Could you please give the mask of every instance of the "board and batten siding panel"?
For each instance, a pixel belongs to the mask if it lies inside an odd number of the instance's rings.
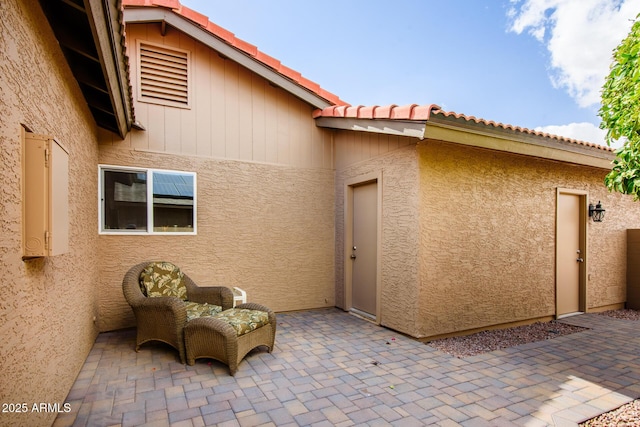
[[[189,155],[193,155],[197,154],[197,138],[196,125],[198,120],[197,117],[197,110],[192,111],[180,110],[180,120],[181,124],[180,129],[180,149],[182,153]],[[206,132],[206,127],[202,130]]]
[[[277,119],[277,163],[289,164],[290,160],[289,142],[290,134],[290,117],[288,113],[288,106],[287,99],[279,94],[278,95],[276,103]]]
[[[276,105],[279,90],[271,85],[267,85],[265,88],[265,118],[266,122],[265,131],[266,136],[265,145],[266,163],[278,163],[278,147],[277,143],[278,139],[278,122],[277,118],[278,114],[277,109],[273,107]],[[266,104],[271,107],[266,108]]]
[[[157,151],[166,151],[167,147],[165,145],[165,107],[153,104],[146,104],[148,115],[148,121],[145,125],[147,129],[146,131],[148,135],[148,144],[146,148]]]
[[[206,156],[212,156],[212,137],[213,133],[211,125],[210,114],[213,103],[210,94],[212,90],[212,83],[209,73],[198,71],[202,69],[210,70],[212,66],[212,62],[210,49],[202,44],[196,44],[196,51],[193,57],[193,80],[194,84],[193,97],[196,119],[194,126],[195,154]],[[195,132],[196,128],[199,131]]]
[[[304,110],[299,107],[298,120],[298,125],[300,129],[300,141],[304,142],[300,146],[301,150],[300,155],[300,163],[308,165],[313,165],[313,138],[312,129],[309,125],[308,121],[302,119],[304,116]]]
[[[160,107],[164,109],[163,114],[164,138],[159,139],[164,141],[164,149],[161,151],[184,153],[182,141],[181,129],[184,123],[184,118],[182,115],[182,110],[175,108],[166,108]]]
[[[290,118],[289,125],[290,134],[289,135],[289,143],[288,143],[290,159],[299,159],[302,163],[303,159],[303,150],[302,146],[304,143],[301,134],[299,123],[299,118],[297,106],[293,104],[289,103],[288,106],[288,117]],[[295,141],[299,141],[299,143],[295,143]]]
[[[252,106],[254,94],[252,84],[252,73],[247,69],[239,67],[238,92],[239,103],[238,116],[240,116],[238,134],[238,158],[243,159],[253,159],[253,131],[251,127],[244,124],[248,122],[254,124],[253,110]]]
[[[308,168],[333,168],[333,153],[331,131],[316,126],[312,114],[315,108],[234,62],[223,57],[203,44],[168,26],[164,37],[160,31],[160,24],[132,24],[127,27],[127,49],[130,61],[136,119],[145,127],[145,131],[135,130],[123,140],[115,136],[106,136],[100,143],[125,148],[236,160],[276,164]],[[190,100],[188,109],[143,102],[138,98],[138,45],[140,41],[161,46],[165,49],[189,50]]]
[[[211,148],[211,157],[225,158],[225,136],[224,132],[226,119],[225,110],[225,61],[213,52],[210,52],[210,69],[196,70],[200,73],[209,78],[211,84],[209,93],[203,93],[204,96],[209,96],[211,100],[211,109],[208,115],[210,120],[208,124],[202,123],[198,123],[198,131],[204,126],[210,126],[211,138],[210,142]]]
[[[252,76],[251,84],[252,86],[252,122],[253,126],[250,128],[252,145],[253,153],[252,151],[253,160],[259,162],[266,162],[267,127],[266,100],[266,90],[265,86],[257,77]]]
[[[224,125],[225,133],[225,153],[224,157],[228,159],[239,159],[239,128],[242,120],[240,116],[239,95],[239,85],[240,87],[238,65],[230,61],[225,61],[224,65],[225,77],[224,85],[225,127]]]
[[[195,81],[196,75],[192,70],[196,68],[195,64],[201,60],[195,56],[198,50],[198,45],[194,39],[184,36],[179,38],[180,41],[179,48],[191,52],[190,57],[191,62],[190,79],[189,95],[191,108],[187,109],[178,109],[180,117],[180,151],[185,154],[192,155],[197,154],[197,135],[196,128],[198,110],[196,107],[195,96],[197,91]]]

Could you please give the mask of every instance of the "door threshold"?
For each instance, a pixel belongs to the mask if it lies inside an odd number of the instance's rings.
[[[349,309],[349,313],[364,320],[377,324],[376,317],[373,315],[369,313],[353,308]]]
[[[578,315],[583,314],[585,313],[583,312],[572,312],[574,313],[570,313],[559,315],[555,318],[557,319],[561,319]]]

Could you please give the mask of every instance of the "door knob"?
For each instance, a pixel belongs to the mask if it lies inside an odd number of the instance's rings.
[[[584,262],[584,259],[582,258],[577,258],[577,262]]]
[[[356,259],[356,255],[354,254],[352,254],[351,257],[351,259]]]

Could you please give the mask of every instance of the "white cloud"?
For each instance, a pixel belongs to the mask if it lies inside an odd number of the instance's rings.
[[[573,123],[565,125],[552,125],[534,128],[534,130],[564,137],[606,146],[607,145],[605,139],[606,131],[591,123],[585,122],[580,123]],[[622,144],[613,144],[612,148],[619,148]]]
[[[519,34],[527,32],[545,45],[550,54],[550,78],[555,87],[563,89],[582,107],[594,106],[600,102],[600,90],[608,73],[612,58],[612,51],[630,31],[633,20],[640,11],[637,0],[526,0],[522,1],[511,0],[512,6],[507,15],[512,21],[510,30]]]

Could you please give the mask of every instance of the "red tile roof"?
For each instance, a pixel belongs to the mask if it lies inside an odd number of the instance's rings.
[[[385,106],[333,106],[322,109],[315,110],[313,114],[314,118],[326,117],[343,118],[376,119],[429,121],[429,119],[437,115],[447,118],[453,118],[505,130],[510,130],[522,133],[556,140],[599,149],[604,151],[615,152],[614,148],[589,142],[574,139],[533,130],[512,125],[487,120],[453,112],[449,112],[442,110],[439,106],[434,104],[426,105],[418,105],[414,104],[403,106],[398,106],[393,104]]]
[[[313,118],[326,117],[359,118],[364,119],[387,119],[410,120],[428,120],[430,115],[433,110],[438,110],[441,108],[434,104],[421,106],[416,104],[401,106],[393,104],[385,106],[334,106],[328,107],[314,111]]]
[[[329,92],[323,89],[316,83],[304,77],[298,72],[281,64],[278,60],[258,50],[256,46],[238,38],[231,32],[209,21],[208,17],[193,10],[181,4],[179,0],[123,0],[123,7],[161,7],[170,9],[175,13],[199,26],[206,31],[265,65],[304,88],[324,99],[330,103],[336,105],[348,105],[336,95]]]

